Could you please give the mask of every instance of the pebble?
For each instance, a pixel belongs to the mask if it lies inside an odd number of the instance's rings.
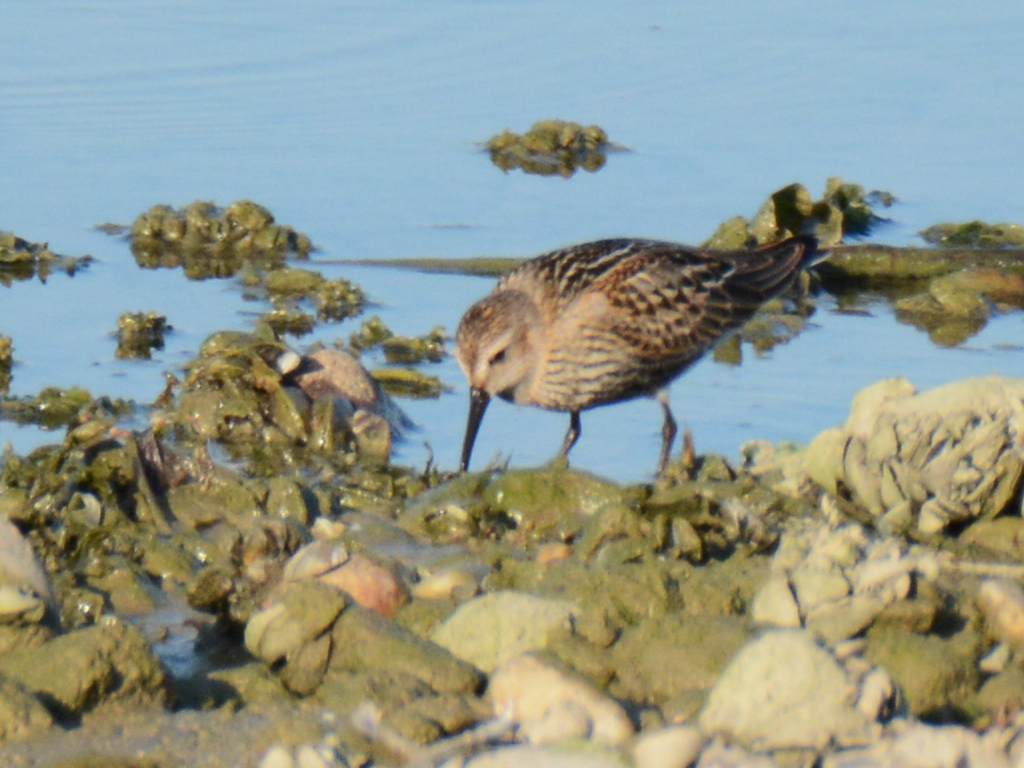
[[[696,725],[679,725],[641,734],[633,746],[633,757],[636,768],[685,768],[695,762],[707,741],[705,734]]]
[[[1005,579],[991,579],[986,581],[979,587],[977,600],[992,632],[998,640],[1019,648],[1024,646],[1024,588],[1019,583]]]
[[[525,654],[507,660],[492,673],[487,692],[496,715],[508,714],[520,725],[521,732],[543,743],[587,736],[595,743],[608,746],[620,746],[634,735],[632,723],[620,705],[588,681],[546,664],[533,655]]]

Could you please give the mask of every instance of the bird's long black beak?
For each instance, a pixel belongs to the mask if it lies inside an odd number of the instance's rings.
[[[460,467],[461,472],[467,470],[475,440],[484,414],[491,396],[481,388],[471,387],[469,408]]]

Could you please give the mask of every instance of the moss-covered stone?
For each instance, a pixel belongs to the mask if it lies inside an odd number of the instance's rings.
[[[526,133],[519,135],[508,129],[490,138],[485,145],[492,162],[504,171],[520,168],[525,172],[542,175],[559,175],[567,178],[580,168],[592,172],[600,169],[605,164],[608,151],[617,148],[609,142],[606,132],[597,125],[583,126],[577,123],[551,119],[536,122]]]

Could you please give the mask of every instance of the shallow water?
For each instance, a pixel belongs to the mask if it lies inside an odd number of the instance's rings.
[[[5,13],[10,33],[0,52],[0,179],[0,226],[74,256],[91,252],[98,261],[78,275],[0,288],[0,332],[15,339],[14,394],[29,394],[51,384],[148,401],[211,330],[249,327],[259,306],[244,302],[232,281],[189,282],[178,272],[139,270],[123,241],[91,230],[101,221],[129,222],[153,203],[254,198],[319,244],[318,259],[532,254],[578,240],[621,234],[699,242],[732,214],[750,215],[773,188],[799,180],[817,195],[830,175],[891,191],[902,199],[875,239],[898,244],[917,242],[915,231],[943,219],[1019,220],[1024,183],[1019,150],[1024,66],[1018,54],[1024,7],[995,1],[963,6],[896,7],[878,2],[829,7],[803,2],[588,4],[587,9],[543,2],[209,3],[132,3],[121,1],[15,3]],[[740,442],[756,437],[803,440],[844,418],[853,392],[882,377],[903,374],[922,387],[981,372],[1024,376],[1020,313],[1004,316],[956,350],[938,349],[919,331],[895,323],[883,302],[872,304],[872,317],[836,314],[832,299],[823,298],[812,329],[761,359],[747,351],[739,369],[704,361],[673,386],[673,402],[702,449],[734,454]],[[477,144],[506,127],[524,131],[536,119],[553,116],[601,125],[631,152],[611,155],[604,169],[565,180],[499,172]],[[490,288],[490,280],[331,265],[321,271],[360,281],[395,332],[419,334],[440,323],[453,330],[463,309]],[[656,460],[660,414],[656,403],[640,401],[586,413],[574,463],[624,480],[646,477]],[[476,449],[475,464],[501,451],[520,464],[547,460],[561,442],[566,417],[498,404],[487,414]],[[451,359],[433,369],[456,390],[438,400],[405,403],[421,428],[402,449],[401,460],[425,462],[427,441],[441,466],[455,466],[465,411],[465,382]],[[122,311],[152,309],[165,314],[175,329],[165,350],[149,363],[115,361],[113,331]],[[0,439],[23,451],[48,436],[0,422]],[[317,338],[347,337],[356,322],[318,328]]]

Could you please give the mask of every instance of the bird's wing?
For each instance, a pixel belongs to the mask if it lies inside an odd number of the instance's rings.
[[[672,248],[672,244],[655,241],[621,238],[601,240],[572,246],[544,254],[525,262],[500,280],[495,287],[495,292],[510,289],[524,291],[535,298],[538,307],[556,315],[601,279],[620,266],[629,263],[651,249]]]
[[[723,334],[740,326],[753,315],[763,302],[780,292],[804,263],[806,244],[801,241],[787,241],[780,244],[750,251],[717,254],[697,251],[668,244],[649,245],[642,253],[622,262],[593,282],[588,291],[601,294],[607,303],[599,322],[620,336],[639,358],[684,360],[698,357]]]

